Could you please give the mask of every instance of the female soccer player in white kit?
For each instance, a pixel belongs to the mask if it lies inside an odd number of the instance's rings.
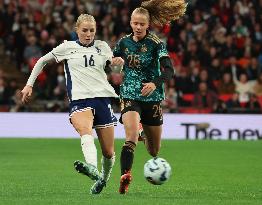
[[[113,88],[107,80],[107,76],[104,69],[110,65],[123,65],[124,61],[121,57],[114,58],[111,50],[106,42],[94,39],[96,31],[96,22],[93,16],[86,14],[81,14],[78,18],[76,24],[76,30],[79,40],[75,41],[66,41],[58,46],[38,60],[25,86],[22,91],[22,102],[27,103],[32,93],[33,84],[45,65],[53,60],[58,63],[63,61],[65,73],[68,96],[70,104],[70,121],[81,137],[81,145],[84,156],[86,162],[75,161],[74,165],[76,170],[80,173],[86,175],[96,182],[91,188],[90,193],[95,194],[99,194],[105,186],[109,178],[115,161],[114,144],[114,126],[118,122],[112,111],[109,97],[118,97]],[[97,169],[97,151],[92,134],[92,128],[96,129],[102,152],[102,169],[101,175]]]

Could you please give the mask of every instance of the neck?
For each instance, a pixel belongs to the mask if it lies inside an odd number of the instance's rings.
[[[147,30],[143,36],[138,36],[140,37],[133,35],[133,40],[136,41],[136,42],[141,40],[145,38],[145,37],[148,33],[148,32]]]
[[[81,42],[80,42],[79,38],[76,42],[80,45],[85,47],[89,47],[93,45],[94,44],[94,40],[88,44],[84,44]]]
[[[137,42],[138,41],[142,39],[135,36],[133,36],[133,40]]]
[[[146,35],[145,35],[141,37],[133,36],[133,40],[137,42],[138,41],[143,40],[141,39],[145,38]]]

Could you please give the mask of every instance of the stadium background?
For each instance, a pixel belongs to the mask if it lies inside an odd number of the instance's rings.
[[[261,113],[262,95],[262,19],[261,15],[262,5],[261,0],[221,0],[217,1],[211,0],[203,2],[196,0],[191,0],[185,17],[161,28],[152,25],[152,29],[167,45],[168,50],[176,71],[176,77],[166,84],[167,99],[163,102],[164,112],[195,113]],[[97,21],[97,39],[106,40],[113,49],[117,40],[126,34],[130,33],[129,18],[131,11],[141,3],[137,0],[114,0],[64,1],[56,0],[52,1],[42,0],[35,1],[23,0],[8,0],[0,2],[0,43],[1,47],[0,82],[0,111],[21,112],[25,111],[62,112],[67,111],[68,106],[62,64],[54,64],[47,67],[39,77],[35,87],[34,101],[28,106],[22,106],[18,97],[18,90],[23,87],[30,72],[37,59],[65,40],[75,40],[74,23],[79,14],[88,13],[93,14]],[[116,67],[109,80],[118,93],[122,78]],[[114,104],[114,110],[119,113],[119,106],[117,100]]]
[[[71,139],[39,139],[47,129],[56,138],[60,131],[71,126],[66,118],[68,106],[62,64],[49,65],[39,77],[34,88],[34,98],[29,105],[22,105],[19,96],[20,91],[23,87],[37,59],[65,40],[75,40],[74,22],[80,13],[90,13],[97,19],[97,38],[108,42],[112,48],[120,37],[131,32],[129,25],[130,12],[141,3],[137,0],[75,0],[71,1],[53,0],[0,0],[0,150],[0,204],[98,204],[133,204],[137,203],[152,204],[262,204],[262,180],[261,176],[262,164],[262,145],[260,140],[252,139],[261,139],[262,75],[262,0],[190,0],[185,17],[162,28],[152,25],[152,30],[165,42],[176,71],[176,77],[166,84],[166,99],[163,103],[165,116],[176,116],[176,121],[168,121],[168,128],[174,129],[182,123],[195,123],[195,131],[200,133],[199,139],[211,139],[204,134],[212,132],[215,139],[219,139],[218,132],[226,127],[239,130],[240,135],[234,135],[234,139],[249,139],[248,141],[174,140],[163,140],[160,155],[169,161],[173,169],[173,175],[169,183],[159,187],[152,186],[144,181],[142,172],[144,162],[150,158],[142,144],[138,145],[136,153],[136,163],[133,170],[134,182],[131,186],[129,195],[120,198],[117,192],[119,180],[118,160],[110,182],[100,197],[89,197],[88,190],[92,183],[74,172],[72,162],[81,156],[78,138],[70,132]],[[117,67],[108,78],[118,93],[122,78]],[[162,137],[186,139],[187,135],[177,136],[172,131]],[[116,151],[118,159],[123,140],[119,139],[116,142]],[[68,123],[59,127],[59,123],[55,124],[58,115],[62,115],[61,122]],[[47,122],[55,117],[52,127],[46,127]],[[114,111],[119,112],[118,101],[114,101]],[[31,137],[37,139],[16,139]],[[228,139],[229,135],[220,138]],[[36,136],[26,135],[28,132]],[[35,117],[29,118],[30,113]],[[179,121],[181,117],[185,122]],[[215,132],[211,131],[218,128]]]

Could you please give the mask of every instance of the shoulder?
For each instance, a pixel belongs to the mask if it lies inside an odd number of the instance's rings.
[[[133,34],[128,34],[120,38],[121,39],[117,42],[119,43],[127,41],[131,39],[131,35]]]
[[[97,48],[101,49],[103,51],[111,51],[111,49],[107,42],[100,40],[95,40],[94,42],[94,46]]]
[[[158,45],[159,44],[163,44],[163,41],[155,34],[151,32],[149,32],[147,36],[147,40],[148,39],[154,43]]]
[[[95,46],[103,46],[108,45],[105,41],[99,40],[95,40],[94,43]]]
[[[79,45],[75,42],[77,41],[70,41],[64,40],[64,42],[59,45],[63,45],[62,44],[65,46],[70,47],[75,47]]]
[[[98,51],[101,55],[110,56],[112,56],[112,50],[108,44],[107,42],[99,40],[95,40],[94,42],[94,46]]]
[[[69,41],[65,40],[63,43],[59,44],[56,48],[64,49],[73,48],[77,47],[79,45],[74,41]]]
[[[100,49],[104,49],[109,50],[110,49],[111,51],[111,49],[107,42],[100,40],[95,40],[94,42],[94,46]]]

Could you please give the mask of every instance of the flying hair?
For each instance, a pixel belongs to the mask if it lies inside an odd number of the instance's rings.
[[[186,11],[187,3],[183,0],[144,0],[141,5],[141,7],[135,9],[132,14],[135,13],[140,13],[146,15],[149,19],[151,23],[158,25],[162,25],[169,24],[172,20],[176,20],[183,16],[184,15]]]

